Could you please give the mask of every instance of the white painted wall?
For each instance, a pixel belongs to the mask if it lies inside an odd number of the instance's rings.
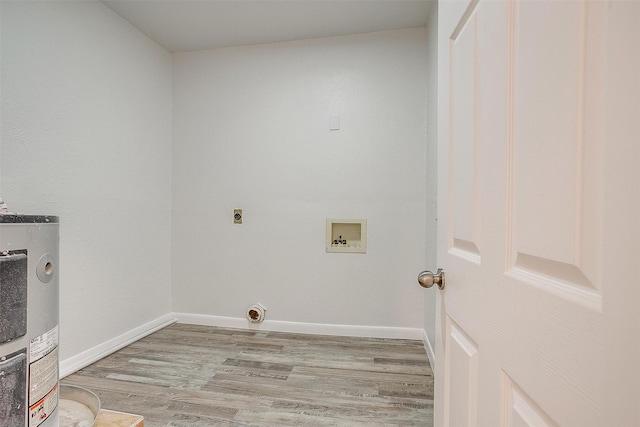
[[[426,236],[433,236],[427,239],[425,268],[435,272],[438,267],[436,234],[437,234],[437,107],[438,102],[437,69],[437,62],[438,6],[437,2],[433,2],[428,20],[427,31],[427,95],[426,99],[427,107],[427,160],[426,164],[427,184]],[[424,329],[428,344],[427,351],[433,364],[435,357],[435,324],[436,298],[437,288],[424,289]]]
[[[416,276],[425,264],[426,175],[425,170],[426,144],[426,29],[416,29],[174,55],[173,245],[173,311],[243,318],[247,306],[258,301],[267,306],[267,319],[320,324],[423,328],[424,322],[424,291],[416,283]],[[325,221],[326,217],[364,217],[368,219],[368,251],[366,255],[325,253]],[[341,115],[341,130],[329,132],[329,115]],[[232,224],[233,208],[244,208],[244,225]]]
[[[2,117],[0,193],[11,209],[26,213],[59,215],[61,219],[61,293],[61,360],[73,356],[170,312],[171,148],[171,56],[99,2],[24,2],[2,1],[1,70]]]

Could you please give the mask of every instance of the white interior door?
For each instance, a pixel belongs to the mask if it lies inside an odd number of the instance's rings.
[[[640,105],[640,1],[449,1],[439,3],[438,212],[438,265],[446,270],[446,288],[437,293],[435,426],[640,426],[640,248]]]

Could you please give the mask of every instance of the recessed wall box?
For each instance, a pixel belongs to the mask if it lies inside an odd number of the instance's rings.
[[[326,252],[331,253],[366,253],[367,241],[367,219],[327,218],[326,223]]]

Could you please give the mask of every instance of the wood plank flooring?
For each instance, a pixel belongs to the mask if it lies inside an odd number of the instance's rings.
[[[255,426],[395,425],[402,426],[433,426],[433,375],[421,341],[325,336],[242,330],[183,324],[174,324],[140,340],[62,380],[62,384],[72,384],[90,389],[100,397],[103,408],[144,415],[146,427]]]

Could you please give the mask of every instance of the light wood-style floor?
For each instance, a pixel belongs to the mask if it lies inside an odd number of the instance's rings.
[[[62,384],[72,384],[90,389],[100,397],[103,408],[144,415],[146,427],[183,426],[269,426],[380,425],[433,426],[433,375],[421,341],[306,335],[274,332],[241,330],[184,324],[174,324],[134,343],[62,380]]]

